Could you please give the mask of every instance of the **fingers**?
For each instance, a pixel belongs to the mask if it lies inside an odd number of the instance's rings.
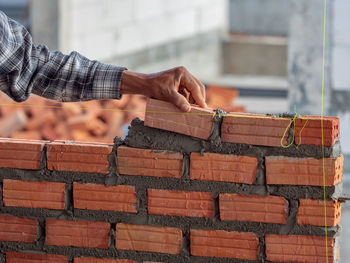
[[[179,93],[185,97],[190,104],[195,104],[195,101],[190,92],[185,88],[181,88],[180,90],[179,88]]]
[[[183,88],[180,88],[178,92],[186,98],[188,102],[189,101],[191,104],[190,99],[191,94],[187,89]]]
[[[185,112],[189,112],[191,109],[191,107],[189,103],[185,97],[178,92],[174,90],[170,95],[171,95],[171,102],[181,110]]]
[[[191,92],[191,94],[195,101],[198,105],[204,108],[207,108],[207,106],[205,102],[205,90],[204,85],[202,88],[202,85],[198,84],[199,80],[198,83],[195,78],[194,78],[185,68],[181,77],[180,85],[184,86],[187,90]]]
[[[205,102],[206,100],[206,91],[205,87],[196,77],[191,74],[192,76],[200,87],[201,88],[201,92]]]
[[[188,100],[190,104],[195,104],[195,101],[193,97],[192,96],[191,94]]]

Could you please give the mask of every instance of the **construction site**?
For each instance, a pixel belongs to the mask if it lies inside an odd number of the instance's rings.
[[[350,136],[350,83],[350,39],[349,24],[350,2],[346,0],[107,0],[0,0],[0,263],[142,263],[211,262],[272,263],[291,262],[314,263],[345,263],[350,261]],[[41,52],[37,61],[25,62],[36,57],[35,51],[18,52],[26,45]],[[182,72],[180,83],[169,81],[164,77]],[[153,80],[154,85],[139,84],[142,78]],[[25,70],[30,72],[27,83],[22,80]],[[23,36],[23,46],[12,44]],[[69,61],[74,57],[73,63],[64,65],[55,61]],[[185,100],[188,110],[177,102]],[[157,83],[164,91],[156,93]],[[9,55],[15,45],[14,55]]]

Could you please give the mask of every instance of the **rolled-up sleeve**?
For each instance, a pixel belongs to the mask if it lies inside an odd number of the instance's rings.
[[[21,25],[8,17],[0,11],[0,90],[4,92],[14,100],[20,102],[25,100],[33,93],[46,98],[65,102],[80,101],[98,99],[121,99],[120,86],[123,73],[126,68],[102,63],[88,59],[77,52],[73,52],[69,55],[65,55],[57,51],[51,51],[44,45],[35,46],[29,32]]]

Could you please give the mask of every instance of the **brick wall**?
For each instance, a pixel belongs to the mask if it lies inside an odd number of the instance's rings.
[[[326,117],[323,122],[325,139],[324,160],[320,143],[320,117],[311,116],[291,122],[291,117],[256,115],[223,114],[194,108],[191,113],[183,114],[168,103],[149,100],[145,122],[136,119],[132,122],[128,137],[123,141],[116,138],[113,144],[87,143],[60,141],[55,142],[12,139],[0,139],[0,262],[73,262],[78,263],[151,262],[319,262],[336,262],[338,258],[341,209],[339,198],[341,194],[343,158],[340,152],[338,139],[339,119]],[[292,141],[294,129],[297,133],[298,145]],[[326,176],[323,182],[323,163]],[[286,149],[280,144],[289,145]]]

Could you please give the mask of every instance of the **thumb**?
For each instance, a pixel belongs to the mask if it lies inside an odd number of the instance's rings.
[[[184,96],[177,92],[178,91],[173,91],[172,93],[169,101],[179,108],[181,110],[185,112],[189,112],[191,109],[191,107],[189,103]]]

